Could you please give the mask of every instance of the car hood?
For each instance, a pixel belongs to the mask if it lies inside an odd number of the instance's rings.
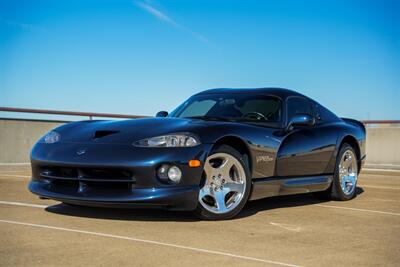
[[[55,130],[61,134],[61,142],[98,143],[116,143],[125,144],[148,138],[167,134],[188,132],[196,134],[201,128],[213,126],[229,123],[228,122],[208,121],[178,118],[147,118],[143,119],[137,119],[114,121],[86,121],[67,124]]]

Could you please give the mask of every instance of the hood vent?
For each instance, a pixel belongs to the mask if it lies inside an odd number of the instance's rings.
[[[97,139],[102,138],[106,136],[114,134],[119,133],[119,131],[111,130],[98,130],[100,131],[96,131],[94,135],[94,139]]]

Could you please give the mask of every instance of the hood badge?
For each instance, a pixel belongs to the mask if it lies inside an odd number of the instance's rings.
[[[87,151],[87,149],[85,148],[79,148],[76,152],[76,154],[80,156],[81,155],[85,154]]]

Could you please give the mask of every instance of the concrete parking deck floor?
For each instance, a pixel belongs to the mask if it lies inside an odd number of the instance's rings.
[[[363,173],[360,177],[357,197],[350,202],[322,202],[315,199],[310,195],[304,195],[272,198],[250,202],[235,220],[214,222],[199,221],[189,213],[177,212],[134,210],[113,210],[67,206],[51,200],[41,200],[28,192],[27,188],[30,172],[28,167],[2,167],[0,171],[0,266],[82,266],[86,265],[109,266],[284,266],[400,266],[400,173]]]

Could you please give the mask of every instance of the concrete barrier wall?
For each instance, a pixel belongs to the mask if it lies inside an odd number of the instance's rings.
[[[29,162],[29,154],[32,147],[38,139],[48,131],[64,123],[61,122],[37,121],[0,119],[0,163],[24,163]],[[395,127],[385,126],[387,127],[367,128],[367,166],[378,168],[382,167],[389,168],[400,168],[400,127]]]
[[[38,121],[22,120],[18,120],[0,119],[0,163],[25,163],[29,162],[29,158],[30,150],[37,141],[40,138],[48,131],[64,123],[59,122]]]
[[[400,169],[400,127],[388,127],[367,128],[367,142],[366,146],[367,158],[367,167],[385,168]]]

